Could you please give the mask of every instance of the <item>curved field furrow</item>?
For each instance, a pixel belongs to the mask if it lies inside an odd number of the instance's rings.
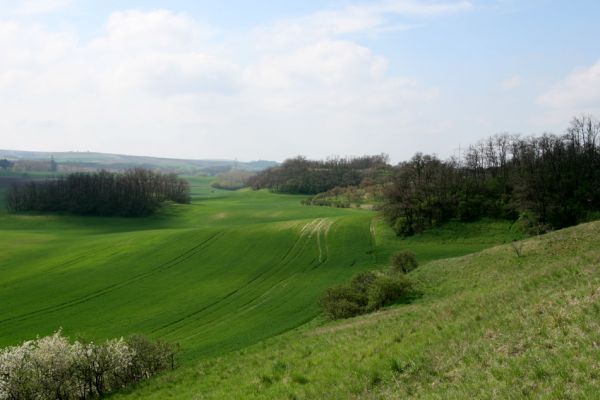
[[[253,324],[248,324],[255,329],[265,323],[260,318],[266,315],[297,315],[298,319],[295,323],[282,326],[279,332],[291,329],[309,320],[315,311],[316,298],[333,278],[309,267],[315,257],[303,251],[302,254],[309,256],[295,265],[293,270],[286,270],[286,274],[274,274],[273,278],[251,292],[249,287],[246,292],[238,292],[238,298],[231,301],[226,304],[219,304],[220,312],[214,312],[210,319],[207,314],[202,313],[196,320],[187,321],[175,332],[171,332],[166,337],[186,343],[195,341],[202,342],[207,341],[219,334],[223,335],[231,331],[231,327],[240,321],[249,321],[258,320]],[[316,238],[309,235],[304,235],[313,245],[312,249],[316,250]],[[335,267],[326,272],[342,273],[345,277],[348,272],[340,271]],[[368,253],[369,247],[364,248],[364,254]],[[209,349],[201,353],[212,353]],[[187,332],[186,336],[177,335]],[[313,299],[307,304],[306,299]],[[348,269],[351,263],[347,261]],[[307,310],[313,311],[307,314]],[[213,341],[218,344],[219,340]],[[243,328],[238,326],[238,330]]]
[[[236,290],[222,300],[211,303],[210,307],[205,307],[177,321],[179,327],[161,332],[165,337],[179,338],[183,340],[190,340],[198,336],[206,335],[206,331],[213,331],[220,326],[226,326],[240,319],[246,314],[270,302],[277,302],[279,307],[286,304],[285,298],[276,296],[268,297],[279,288],[285,288],[285,283],[294,280],[298,275],[324,264],[328,260],[324,259],[315,266],[312,266],[315,260],[312,254],[308,254],[307,250],[322,251],[320,241],[322,235],[326,235],[334,221],[322,219],[316,219],[306,224],[300,229],[298,239],[276,268],[268,267],[267,271]],[[186,336],[178,337],[179,332],[188,332]],[[288,266],[292,267],[287,273],[281,272]],[[301,259],[302,255],[308,255],[308,258]]]
[[[0,324],[12,321],[23,321],[42,313],[50,313],[62,310],[91,300],[106,294],[110,292],[127,286],[165,270],[171,268],[180,264],[197,254],[220,236],[224,235],[224,232],[218,232],[199,244],[193,247],[184,253],[144,273],[132,277],[128,279],[105,287],[90,293],[82,297],[63,303],[39,309],[23,314],[0,320]],[[79,257],[77,260],[83,259],[85,257]]]
[[[201,315],[204,322],[200,325],[194,324],[194,330],[200,330],[205,326],[214,322],[222,317],[218,312],[219,306],[226,307],[230,304],[235,304],[237,313],[261,295],[254,297],[240,304],[241,299],[248,295],[249,289],[254,286],[263,284],[274,276],[278,276],[284,268],[291,264],[302,255],[310,243],[311,237],[304,229],[313,222],[311,222],[300,229],[299,235],[283,256],[281,260],[272,266],[265,266],[258,275],[253,277],[242,285],[226,295],[222,298],[211,303],[177,320],[165,325],[154,331],[160,333],[165,336],[170,336],[186,328],[186,324],[193,323],[189,320],[196,316]],[[238,295],[239,299],[235,299],[234,295]],[[212,315],[216,315],[216,317],[208,319]],[[174,327],[177,325],[182,325],[184,326]],[[224,304],[225,300],[229,303]]]

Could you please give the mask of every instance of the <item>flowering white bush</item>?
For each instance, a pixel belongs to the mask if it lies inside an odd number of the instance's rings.
[[[33,394],[34,392],[33,383],[35,379],[35,367],[32,361],[31,355],[34,348],[33,342],[24,342],[21,346],[9,347],[0,352],[0,399],[17,399],[34,398]]]
[[[122,338],[109,340],[101,344],[76,342],[72,344],[58,331],[53,335],[26,342],[19,346],[10,347],[0,350],[0,400],[47,399],[69,400],[74,399],[83,400],[101,397],[110,392],[124,387],[131,383],[147,378],[169,367],[173,367],[174,350],[171,346],[161,342],[153,342],[142,336],[136,335],[127,340]]]

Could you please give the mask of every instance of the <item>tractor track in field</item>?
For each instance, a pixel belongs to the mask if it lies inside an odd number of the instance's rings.
[[[43,270],[43,274],[48,272],[57,270],[65,267],[69,267],[76,264],[80,261],[86,259],[90,254],[107,250],[112,248],[114,246],[110,246],[106,247],[102,247],[99,251],[98,249],[87,251],[72,258],[68,260],[61,262],[55,264],[50,266]],[[28,277],[22,277],[12,281],[11,284],[22,281],[28,279]]]
[[[43,271],[43,273],[47,273],[47,272],[56,270],[64,267],[68,267],[75,264],[80,261],[86,258],[87,258],[87,254],[82,254],[84,255],[79,255],[75,257],[61,263],[58,263],[47,268]],[[12,281],[11,280],[11,284],[28,279],[28,277],[21,277]]]
[[[230,292],[221,298],[211,303],[204,306],[199,309],[180,318],[155,329],[151,333],[155,333],[164,329],[167,329],[188,320],[212,307],[221,303],[251,285],[262,277],[267,274],[276,272],[271,269],[267,269],[260,273],[244,284],[236,289]],[[283,256],[278,264],[285,266],[294,259],[298,257],[297,255],[293,257],[288,261],[286,263],[286,260],[294,250],[298,244],[303,239],[304,235],[299,235]],[[179,331],[182,327],[174,327],[176,328],[166,332],[167,335]]]
[[[90,293],[82,297],[58,304],[0,320],[0,324],[8,322],[23,321],[40,314],[54,312],[77,305],[81,304],[116,290],[134,283],[160,272],[167,270],[176,266],[191,258],[210,245],[213,241],[217,240],[225,234],[223,230],[210,236],[198,244],[179,255],[166,262],[159,265],[149,271],[136,275],[125,280],[108,286]]]
[[[319,260],[318,258],[319,264],[317,265],[321,265],[327,261],[329,257],[329,249],[327,240],[327,236],[331,227],[334,222],[332,221],[325,221],[319,228],[317,235],[317,242],[319,254]],[[323,260],[323,247],[324,247],[325,258]],[[323,240],[323,245],[321,243],[321,237]]]
[[[266,291],[242,305],[238,310],[238,314],[258,306],[264,302],[248,307],[260,299],[266,296],[277,287],[290,280],[300,273],[306,272],[308,270],[313,270],[326,263],[329,259],[329,251],[327,243],[327,235],[331,227],[336,222],[325,218],[322,218],[319,222],[315,229],[316,231],[316,239],[319,255],[318,264],[310,268],[306,268],[296,272],[276,282]],[[303,251],[310,243],[311,235],[310,235],[304,245],[299,255],[303,253]],[[322,247],[325,247],[325,258],[322,258]],[[321,245],[321,236],[323,239],[324,246]],[[314,261],[309,264],[310,266]]]
[[[323,218],[312,220],[300,229],[300,234],[278,263],[276,268],[269,269],[251,279],[243,285],[232,291],[225,296],[197,310],[154,330],[152,333],[178,325],[179,326],[164,333],[171,336],[185,327],[185,322],[207,310],[218,305],[252,285],[262,278],[264,283],[268,278],[264,275],[275,276],[282,270],[304,253],[306,248],[311,244],[311,240],[316,233],[317,246],[321,259],[322,250],[320,242],[320,237],[321,233],[326,236],[330,228],[334,221]],[[262,298],[276,287],[289,280],[298,273],[296,272],[272,284],[267,290],[248,300],[236,308],[235,314],[237,315],[257,306],[249,307],[258,300]],[[214,324],[216,320],[220,325],[227,321],[220,316],[209,320],[194,328],[196,331],[207,325]],[[327,261],[329,254],[327,246],[325,241],[326,255],[325,260],[318,261],[320,266]],[[194,337],[200,333],[196,333],[187,337]],[[215,308],[211,313],[216,312]],[[324,236],[323,240],[326,241]]]

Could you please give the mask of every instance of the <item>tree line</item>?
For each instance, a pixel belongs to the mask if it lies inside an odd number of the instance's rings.
[[[133,169],[120,173],[115,173],[104,171],[89,173],[75,173],[53,179],[42,181],[32,181],[25,184],[15,185],[7,192],[6,201],[8,209],[13,212],[31,211],[44,212],[66,212],[83,215],[114,216],[145,216],[154,213],[164,201],[172,201],[178,203],[190,203],[190,191],[188,181],[179,178],[174,174],[165,174],[143,169]]]
[[[308,194],[312,195],[327,191],[339,186],[358,186],[366,176],[379,169],[388,167],[388,155],[376,155],[351,158],[334,158],[323,161],[309,160],[301,156],[284,161],[281,165],[267,169],[248,179],[248,185],[254,189],[260,189],[267,188],[277,192],[293,194]]]
[[[395,166],[393,177],[385,193],[384,215],[399,235],[410,235],[452,219],[471,221],[485,217],[517,220],[531,233],[539,233],[550,229],[566,227],[586,220],[600,211],[600,122],[585,116],[574,119],[564,135],[545,134],[539,137],[523,137],[505,134],[493,136],[469,147],[463,155],[443,161],[432,155],[417,154],[410,160]]]

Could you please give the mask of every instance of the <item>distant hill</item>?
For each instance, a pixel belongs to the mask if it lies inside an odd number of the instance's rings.
[[[159,168],[165,170],[171,170],[182,173],[194,173],[201,172],[213,174],[225,171],[234,168],[249,171],[259,171],[279,164],[273,161],[260,160],[247,162],[241,162],[233,160],[196,160],[137,156],[91,152],[45,152],[10,150],[0,150],[0,159],[8,159],[13,161],[22,160],[49,160],[52,156],[55,161],[67,169],[96,169],[100,168],[111,169],[122,169],[134,167]]]

